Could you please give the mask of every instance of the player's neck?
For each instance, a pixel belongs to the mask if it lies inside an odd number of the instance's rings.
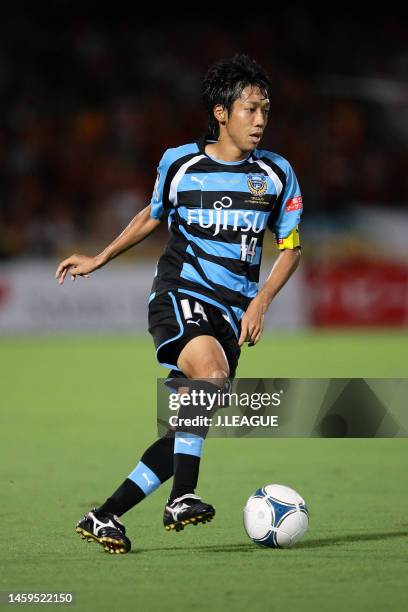
[[[205,148],[205,152],[210,156],[216,159],[221,161],[232,162],[236,162],[244,160],[248,156],[248,152],[244,152],[237,147],[234,143],[230,141],[219,140],[214,143],[207,144]]]

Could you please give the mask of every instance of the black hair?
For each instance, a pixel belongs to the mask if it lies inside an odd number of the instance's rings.
[[[202,96],[208,116],[209,126],[209,137],[213,139],[217,139],[219,135],[219,124],[214,115],[214,106],[220,104],[224,106],[228,113],[230,113],[234,101],[240,98],[245,87],[250,86],[256,86],[267,93],[270,86],[269,77],[263,68],[253,60],[244,54],[237,54],[231,58],[220,60],[208,70],[203,81],[202,88]]]

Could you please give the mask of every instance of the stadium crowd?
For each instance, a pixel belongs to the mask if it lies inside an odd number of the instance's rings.
[[[74,13],[57,22],[14,11],[1,23],[0,80],[1,118],[0,135],[0,258],[58,255],[81,247],[96,248],[116,235],[137,211],[149,202],[158,163],[164,149],[197,139],[206,131],[205,115],[200,102],[200,83],[207,66],[218,58],[246,51],[267,69],[272,80],[270,125],[261,146],[275,150],[291,161],[300,180],[309,215],[338,214],[352,202],[405,204],[408,199],[408,175],[406,171],[408,88],[408,53],[404,47],[408,28],[397,20],[379,21],[362,32],[359,22],[338,18],[324,19],[300,9],[295,15],[283,12],[277,21],[269,18],[246,23],[197,21],[192,18],[170,24],[139,21],[117,17],[109,22]]]

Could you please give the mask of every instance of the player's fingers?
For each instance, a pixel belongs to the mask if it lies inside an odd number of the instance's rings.
[[[262,334],[263,330],[263,324],[264,323],[260,322],[259,323],[255,325],[252,331],[250,339],[251,345],[252,345],[256,344]]]
[[[253,325],[248,326],[248,332],[247,337],[248,335],[248,341],[252,342],[254,337],[257,332],[258,329],[256,325],[255,324],[251,324]]]
[[[64,268],[64,262],[61,262],[58,266],[56,271],[55,274],[55,278],[58,278],[61,274]]]
[[[71,276],[71,280],[74,281],[75,281],[76,277],[78,274],[78,266],[72,266],[69,271]]]
[[[257,333],[254,332],[249,340],[249,347],[251,347],[255,345],[259,339],[260,335],[259,332]]]
[[[63,284],[64,281],[68,272],[72,270],[72,267],[70,263],[66,265],[65,265],[61,272],[60,271],[59,283],[62,284]]]
[[[252,343],[254,345],[258,343],[261,338],[263,331],[261,328],[255,336]]]
[[[75,272],[76,276],[79,276],[83,278],[89,278],[90,274],[81,271],[81,266],[76,266]]]
[[[251,342],[252,338],[253,335],[256,329],[256,325],[252,322],[248,322],[247,324],[246,322],[245,333],[246,331],[245,336],[242,340],[242,342],[239,346],[245,342]]]
[[[75,281],[77,277],[89,278],[90,274],[81,273],[80,271],[80,267],[78,266],[73,266],[69,271],[71,275],[71,280],[74,281]]]
[[[247,324],[244,318],[242,321],[241,334],[238,342],[240,347],[241,347],[246,340],[247,338]]]
[[[67,258],[60,263],[55,274],[56,278],[58,278],[64,270],[68,268],[71,264],[71,258]]]
[[[55,278],[58,279],[66,269],[66,266],[64,266],[61,264],[60,264],[57,269],[55,274]]]
[[[69,268],[65,268],[61,273],[59,279],[59,284],[63,285],[68,269]]]

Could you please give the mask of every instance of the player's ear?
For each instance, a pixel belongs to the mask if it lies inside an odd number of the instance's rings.
[[[225,126],[226,123],[228,114],[226,108],[221,104],[216,104],[213,111],[214,115],[218,122]]]

